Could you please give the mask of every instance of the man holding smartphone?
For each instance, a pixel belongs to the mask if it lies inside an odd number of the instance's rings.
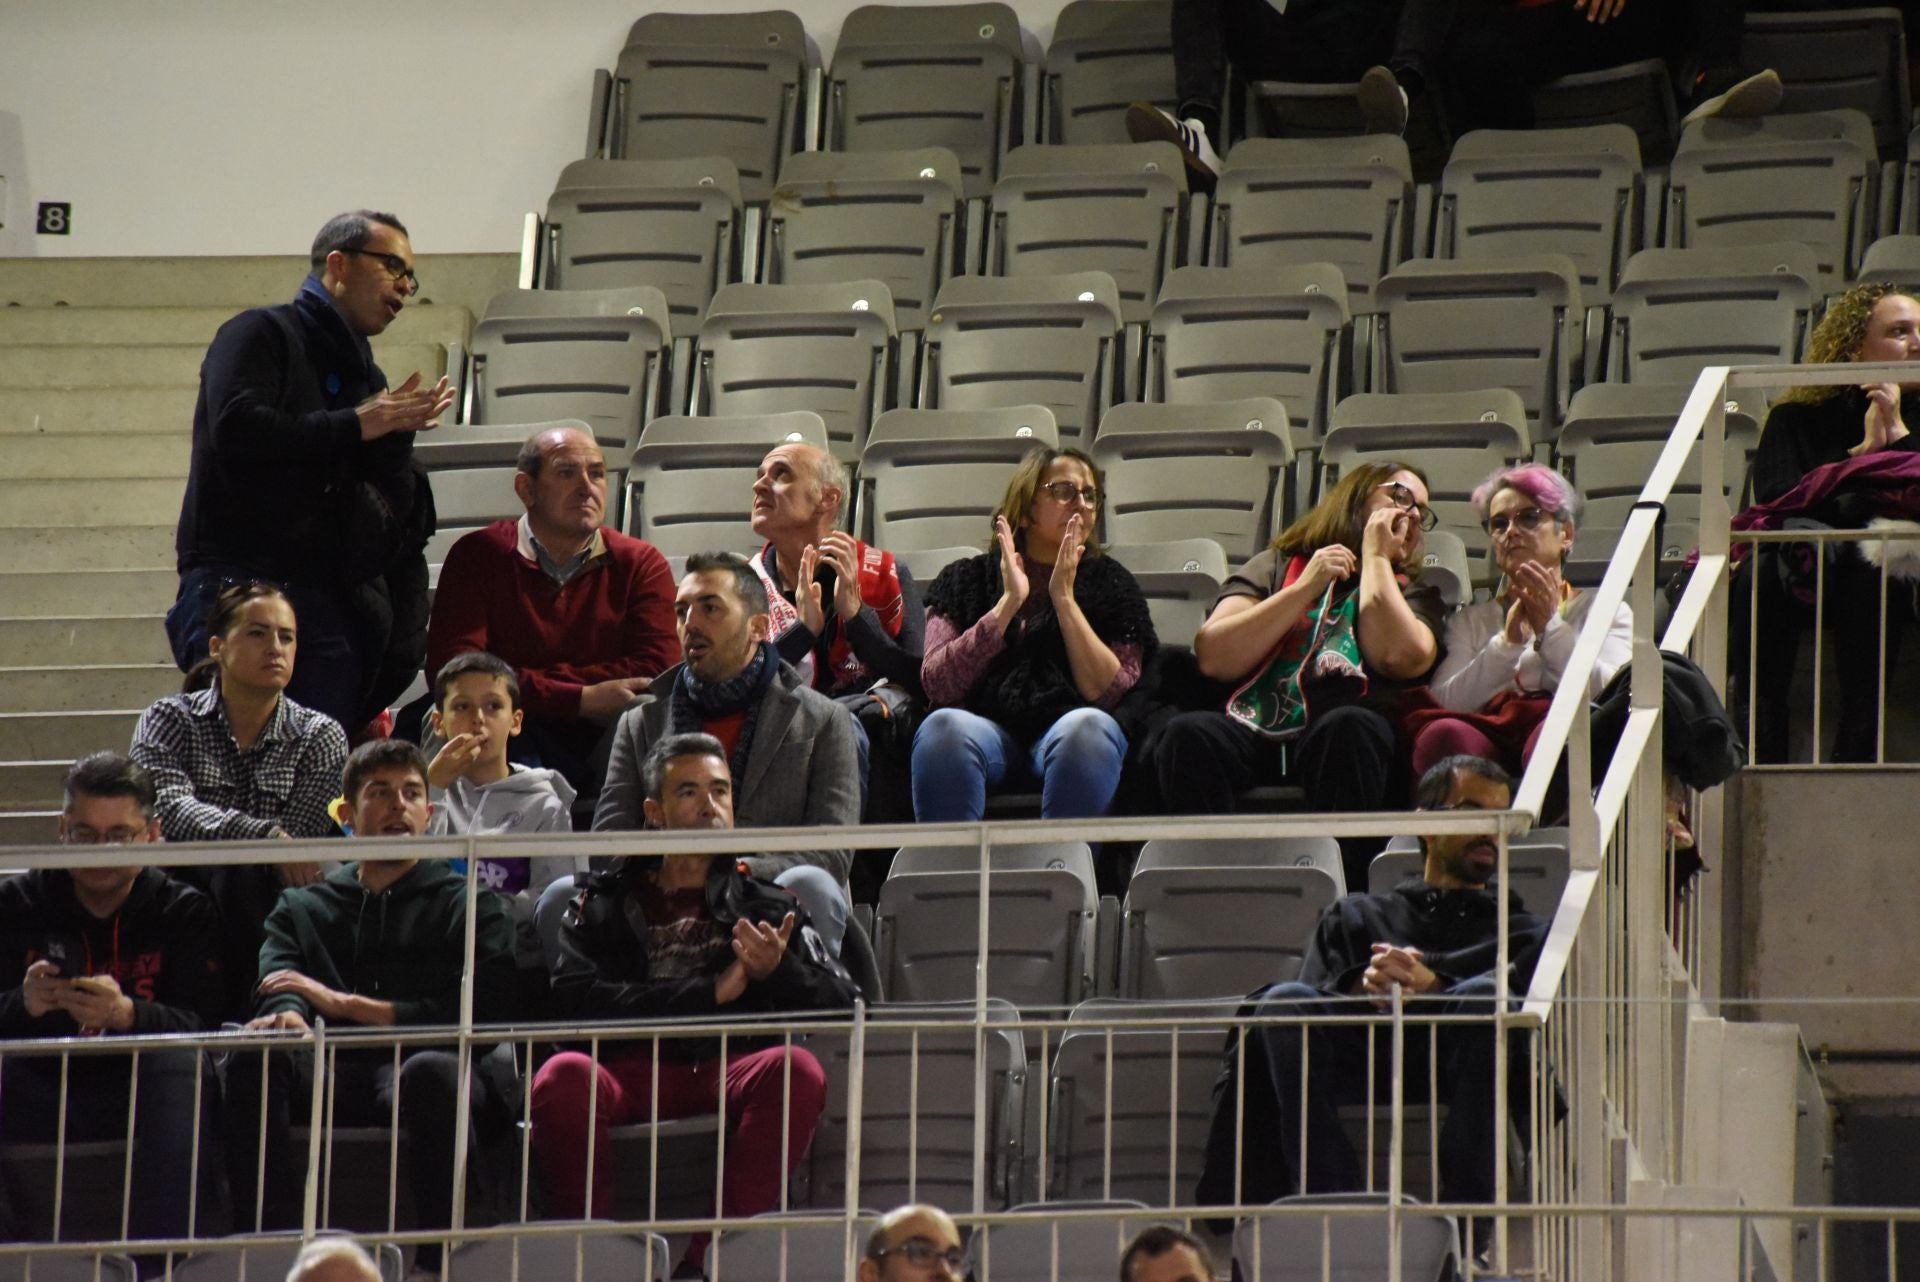
[[[29,1039],[203,1031],[217,1027],[223,1012],[218,918],[207,897],[141,862],[34,870],[0,882],[0,1039]],[[125,1139],[129,1108],[135,1112],[135,1140],[128,1229],[134,1239],[186,1236],[194,1159],[195,1050],[142,1053],[136,1082],[130,1056],[74,1052],[66,1076],[66,1142]],[[153,781],[142,767],[120,754],[100,752],[81,759],[68,773],[59,831],[61,843],[78,847],[159,842]],[[61,1056],[13,1053],[0,1060],[0,1140],[50,1143],[55,1139],[61,1111]],[[203,1176],[218,1169],[219,1157],[202,1141],[197,1166]],[[52,1226],[15,1225],[21,1235],[36,1235]],[[66,1189],[69,1205],[91,1191]],[[201,1230],[206,1232],[208,1200],[201,1198]],[[202,1106],[203,1126],[214,1110]]]

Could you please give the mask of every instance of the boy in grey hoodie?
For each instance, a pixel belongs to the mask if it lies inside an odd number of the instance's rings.
[[[435,679],[432,730],[446,742],[432,758],[427,776],[434,810],[430,831],[433,835],[526,835],[572,832],[571,809],[576,791],[558,771],[509,763],[507,741],[520,733],[523,716],[517,679],[512,668],[490,652],[472,651],[457,655],[442,667]],[[482,857],[479,878],[512,901],[515,920],[529,920],[540,891],[556,878],[584,870],[584,862],[570,857]]]

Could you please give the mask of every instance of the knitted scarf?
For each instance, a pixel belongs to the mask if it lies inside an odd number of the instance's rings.
[[[703,732],[706,722],[744,712],[744,721],[729,764],[733,779],[742,780],[753,735],[767,694],[780,664],[770,644],[760,643],[753,658],[738,674],[712,683],[701,680],[683,663],[669,695],[668,730],[674,734]]]
[[[1024,744],[1032,744],[1065,713],[1089,704],[1075,685],[1058,616],[1047,602],[1015,623],[1006,644],[967,693],[966,709],[1002,725]],[[1147,601],[1130,572],[1109,556],[1083,557],[1076,573],[1073,596],[1099,639],[1110,647],[1126,644],[1139,645],[1144,659],[1157,645]],[[949,564],[935,580],[927,594],[927,609],[965,630],[990,611],[1002,593],[998,551]]]

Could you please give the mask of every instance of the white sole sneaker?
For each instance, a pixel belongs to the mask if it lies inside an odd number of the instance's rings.
[[[1365,72],[1358,83],[1355,94],[1361,116],[1369,133],[1383,133],[1403,136],[1411,108],[1408,96],[1389,68],[1376,65]]]
[[[1128,134],[1134,142],[1157,141],[1171,142],[1180,148],[1187,167],[1191,173],[1210,184],[1218,178],[1221,166],[1220,158],[1197,120],[1182,121],[1163,109],[1146,102],[1134,102],[1128,108],[1124,119]]]
[[[1778,106],[1783,96],[1784,87],[1777,72],[1769,67],[1738,82],[1724,92],[1699,103],[1682,118],[1682,127],[1699,120],[1710,118],[1747,119],[1764,116]]]

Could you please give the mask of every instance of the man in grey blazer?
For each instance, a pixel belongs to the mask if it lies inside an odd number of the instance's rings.
[[[651,700],[628,709],[617,724],[605,783],[593,818],[595,832],[643,828],[645,791],[641,766],[653,744],[672,733],[711,733],[727,747],[735,783],[734,810],[737,827],[841,826],[858,823],[861,791],[856,757],[854,720],[846,708],[811,689],[767,642],[769,608],[764,586],[746,559],[729,553],[701,553],[689,558],[674,604],[683,661],[654,679]],[[843,847],[748,857],[749,872],[788,888],[805,904],[830,951],[837,955],[848,912],[846,883],[852,855]]]

